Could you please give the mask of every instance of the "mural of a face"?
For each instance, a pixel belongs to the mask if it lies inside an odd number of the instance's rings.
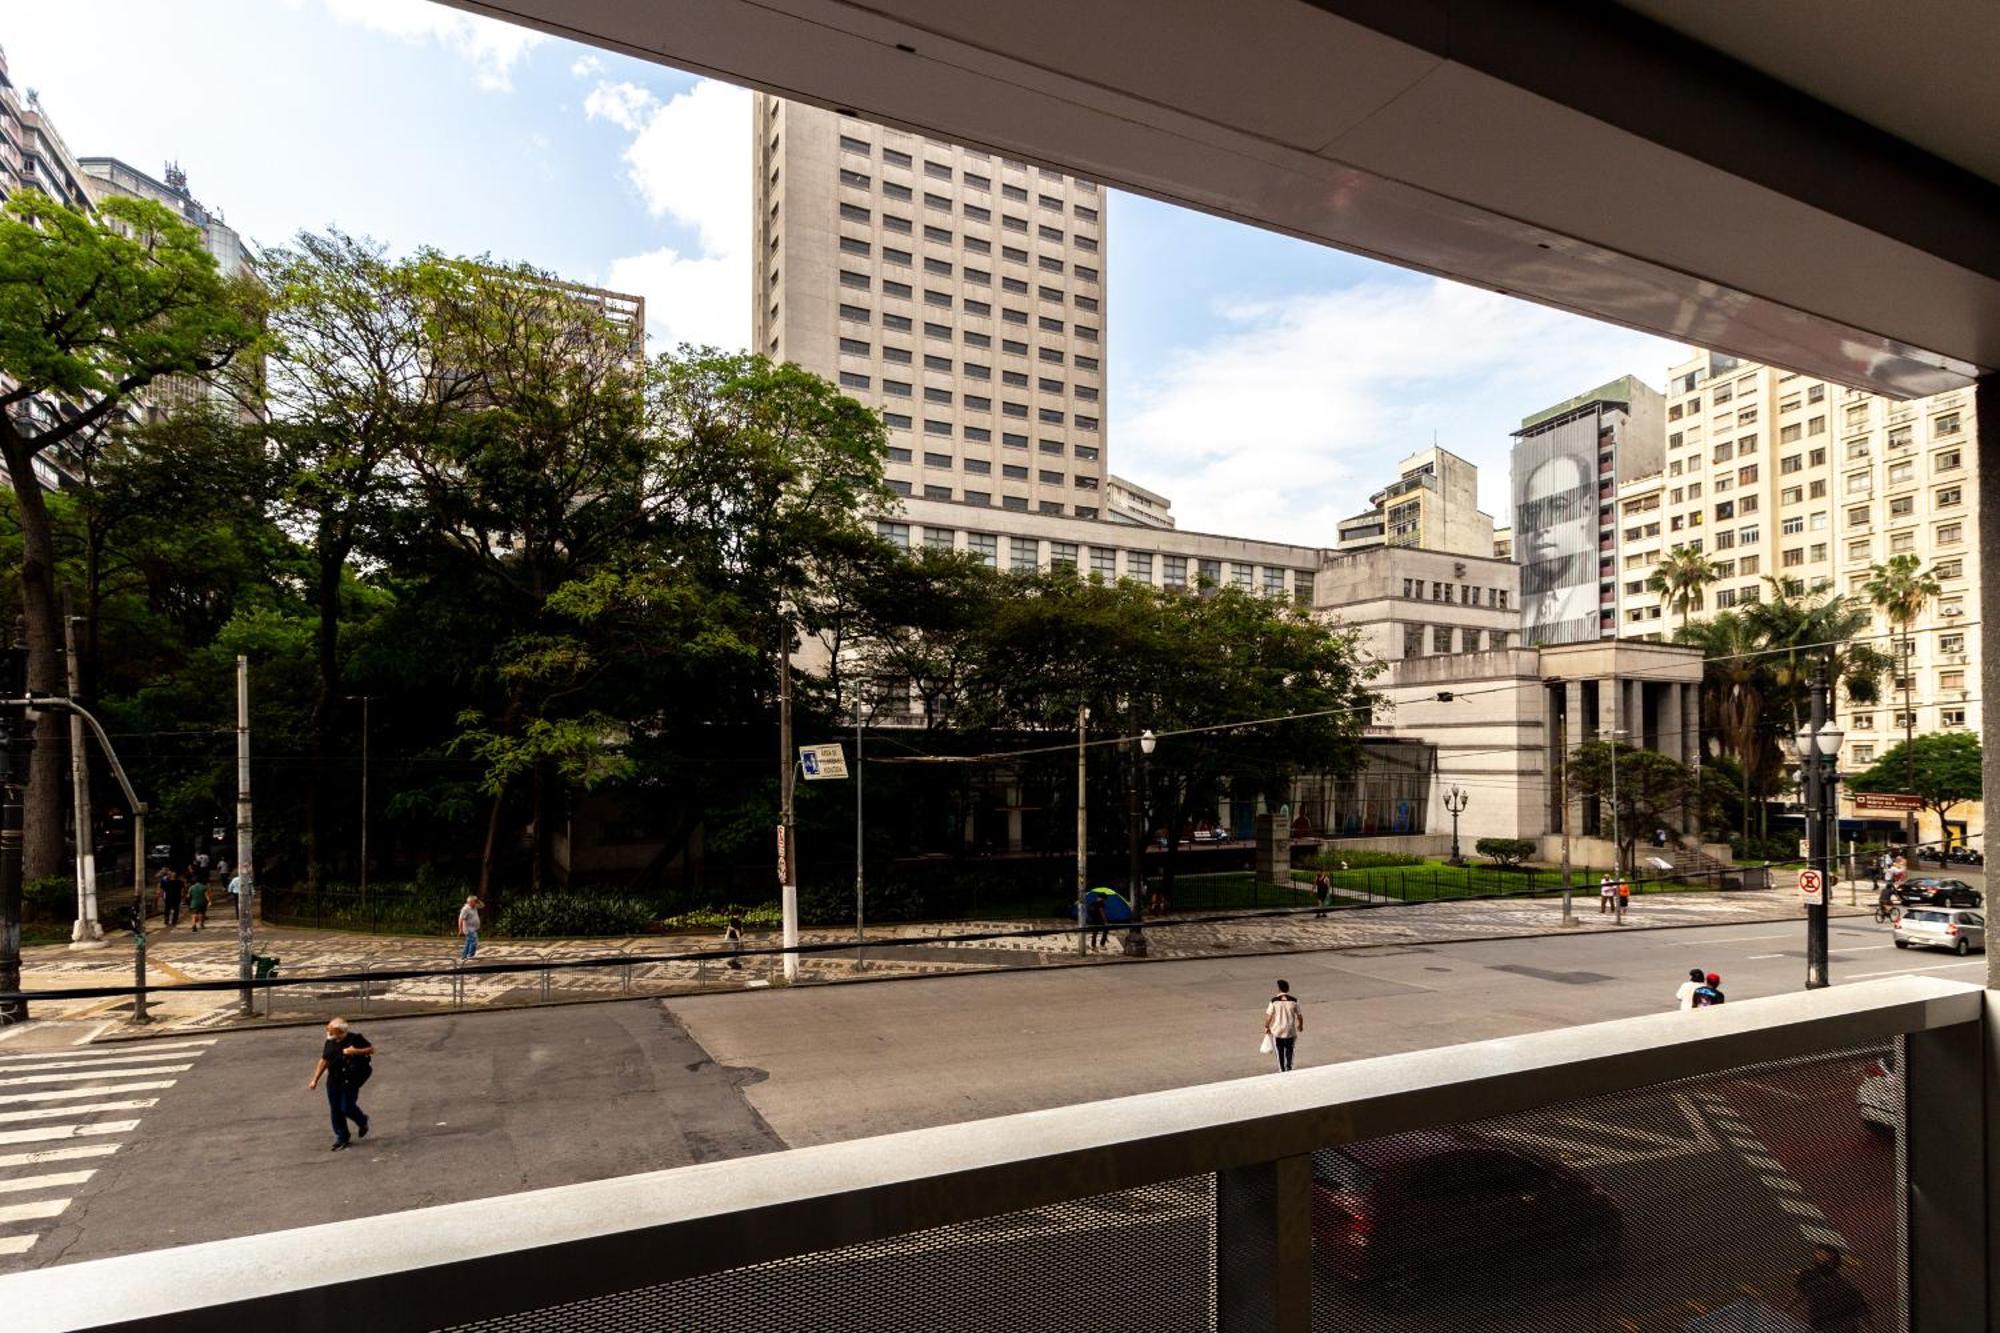
[[[1593,475],[1597,440],[1595,421],[1588,419],[1558,427],[1546,436],[1523,445],[1522,471],[1517,473],[1516,518],[1517,556],[1521,564],[1524,627],[1530,642],[1553,643],[1580,641],[1597,637],[1596,537],[1598,498]]]

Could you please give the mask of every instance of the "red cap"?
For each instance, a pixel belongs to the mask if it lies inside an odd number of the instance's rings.
[[[1708,985],[1713,986],[1720,985],[1721,977],[1716,973],[1711,972],[1707,974],[1706,981]]]

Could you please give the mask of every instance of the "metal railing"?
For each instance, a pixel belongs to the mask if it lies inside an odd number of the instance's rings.
[[[1810,1266],[1829,1245],[1876,1328],[1952,1333],[1993,1327],[1994,997],[1974,986],[1907,977],[1341,1064],[68,1265],[0,1278],[10,1329],[446,1329],[1216,1329],[1220,1333],[1439,1328],[1777,1329],[1786,1306],[1841,1294]],[[1449,1186],[1450,1209],[1425,1215],[1422,1169]]]

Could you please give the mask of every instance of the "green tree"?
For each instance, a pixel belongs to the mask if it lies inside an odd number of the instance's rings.
[[[1646,582],[1646,587],[1677,607],[1682,623],[1686,624],[1694,593],[1717,578],[1713,562],[1697,548],[1684,545],[1675,545],[1662,559]]]
[[[1704,672],[1700,698],[1704,735],[1716,735],[1723,750],[1735,760],[1741,783],[1741,835],[1747,842],[1753,792],[1762,798],[1774,794],[1775,780],[1784,763],[1772,728],[1767,724],[1766,705],[1776,689],[1768,658],[1762,653],[1766,641],[1754,623],[1741,613],[1726,610],[1704,620],[1687,622],[1676,631],[1676,640],[1703,648]]]
[[[1945,822],[1955,806],[1983,798],[1982,746],[1978,736],[1963,731],[1922,734],[1891,747],[1869,769],[1846,780],[1851,790],[1862,792],[1905,792],[1917,796],[1938,821],[1941,840],[1946,835]]]
[[[64,689],[52,524],[35,465],[41,456],[108,429],[117,413],[163,376],[216,376],[259,340],[254,285],[224,281],[196,231],[156,202],[114,198],[89,217],[30,190],[17,193],[0,208],[0,375],[11,382],[0,394],[0,456],[9,474],[22,539],[21,578],[31,689],[57,694]],[[62,721],[52,710],[38,722],[24,841],[25,874],[30,878],[57,873],[63,860]],[[34,398],[67,405],[44,430],[35,430],[17,410]]]
[[[1638,838],[1646,831],[1659,826],[1698,794],[1694,769],[1659,752],[1619,743],[1592,741],[1577,747],[1570,759],[1569,779],[1573,792],[1615,803],[1618,828],[1618,859],[1621,873],[1628,873],[1633,861],[1632,852]]]

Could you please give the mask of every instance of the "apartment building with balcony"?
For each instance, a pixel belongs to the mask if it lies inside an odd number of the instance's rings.
[[[1692,615],[1741,608],[1771,596],[1770,578],[1796,579],[1807,591],[1831,587],[1862,600],[1874,566],[1898,555],[1913,555],[1940,580],[1942,594],[1917,623],[1905,655],[1886,616],[1876,611],[1871,632],[1899,664],[1872,706],[1841,697],[1835,704],[1849,736],[1842,763],[1853,771],[1869,766],[1905,734],[1904,682],[1909,685],[1908,731],[1976,731],[1980,724],[1978,636],[1965,627],[1975,620],[1978,562],[1974,509],[1977,475],[1972,394],[1962,389],[1901,403],[1775,368],[1705,351],[1671,370],[1667,401],[1667,456],[1659,508],[1664,531],[1621,571],[1620,633],[1640,637],[1670,636],[1675,618],[1644,585],[1661,555],[1681,544],[1702,551],[1714,562],[1718,577],[1691,604]],[[1644,483],[1618,490],[1621,517],[1656,488]]]
[[[1172,529],[1178,525],[1171,511],[1171,500],[1159,493],[1122,477],[1107,474],[1105,481],[1103,518],[1109,521],[1151,527]]]
[[[1624,545],[1615,497],[1620,484],[1661,471],[1664,439],[1663,395],[1632,375],[1626,375],[1523,418],[1511,452],[1514,552],[1522,566],[1521,627],[1525,640],[1535,644],[1577,643],[1617,635],[1618,583]],[[1640,524],[1643,542],[1650,519]]]
[[[1487,557],[1493,550],[1494,520],[1477,507],[1477,466],[1447,450],[1434,446],[1410,454],[1398,464],[1398,480],[1370,495],[1369,508],[1339,523],[1336,545],[1339,550],[1359,550],[1379,546],[1418,548]]]

